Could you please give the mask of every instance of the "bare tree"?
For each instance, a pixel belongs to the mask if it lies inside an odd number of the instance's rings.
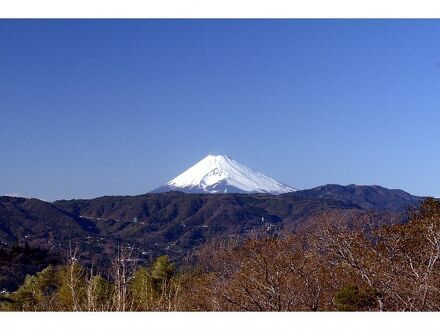
[[[133,302],[129,300],[129,283],[133,277],[137,264],[137,259],[134,254],[134,248],[129,246],[121,246],[118,244],[116,255],[112,262],[112,273],[111,273],[114,283],[114,297],[113,306],[116,311],[125,311],[133,309]]]
[[[78,247],[76,246],[72,250],[71,241],[69,244],[69,257],[67,265],[68,276],[68,280],[67,284],[69,289],[72,307],[71,305],[71,311],[81,311],[81,294],[82,296],[81,288],[85,282],[85,275],[81,266],[78,259]]]

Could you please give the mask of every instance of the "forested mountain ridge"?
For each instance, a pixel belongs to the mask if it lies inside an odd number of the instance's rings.
[[[440,202],[428,197],[415,209],[408,213],[407,222],[377,226],[377,219],[370,214],[358,217],[357,221],[341,226],[335,223],[334,213],[325,211],[318,217],[319,221],[313,231],[285,233],[276,233],[260,229],[247,237],[213,240],[202,245],[187,258],[179,268],[164,255],[147,264],[141,264],[139,259],[134,256],[132,246],[119,244],[106,273],[92,267],[87,267],[75,251],[62,265],[46,267],[34,275],[28,275],[14,292],[0,292],[0,311],[440,311],[440,301],[438,293],[440,279]],[[38,251],[26,248],[13,250],[8,254],[0,253],[1,261],[5,257],[11,259],[18,255],[45,257]]]
[[[414,196],[400,189],[389,189],[376,185],[349,185],[345,186],[333,184],[328,184],[310,189],[302,190],[292,193],[296,196],[336,200],[348,202],[355,204],[364,209],[371,210],[385,210],[400,211],[410,206],[418,205],[425,197]]]
[[[279,195],[259,194],[188,194],[177,192],[131,196],[108,196],[87,200],[61,200],[50,203],[39,200],[13,197],[0,197],[0,242],[5,248],[27,244],[33,247],[46,249],[53,255],[65,258],[72,246],[77,247],[85,263],[94,263],[99,266],[105,267],[118,244],[128,244],[134,247],[141,261],[150,261],[160,255],[166,254],[177,262],[189,252],[211,239],[238,236],[245,236],[256,229],[286,231],[309,230],[311,224],[324,212],[330,212],[335,219],[352,222],[367,214],[373,214],[378,223],[394,222],[399,221],[401,212],[405,212],[406,208],[417,206],[421,198],[398,194],[394,191],[379,187],[323,186],[314,189]]]

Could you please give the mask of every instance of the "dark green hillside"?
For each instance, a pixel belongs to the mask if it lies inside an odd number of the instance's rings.
[[[420,197],[414,196],[400,189],[389,189],[376,185],[372,186],[362,185],[351,185],[345,186],[333,184],[328,184],[311,189],[303,190],[292,193],[293,195],[301,197],[326,199],[342,201],[355,204],[364,209],[369,210],[385,210],[400,211],[404,210],[408,207],[418,206],[424,198]]]
[[[226,238],[232,236],[245,236],[257,229],[293,232],[300,230],[310,230],[322,214],[331,215],[335,222],[353,223],[366,214],[375,219],[378,224],[398,221],[403,218],[399,215],[408,207],[417,206],[420,199],[400,191],[389,190],[379,187],[325,186],[309,190],[281,195],[251,194],[186,194],[178,192],[132,196],[107,196],[89,200],[63,200],[50,203],[34,199],[7,197],[0,197],[0,243],[8,249],[17,244],[23,246],[27,244],[35,248],[41,248],[64,258],[68,256],[72,248],[77,248],[80,256],[84,263],[103,269],[108,266],[117,246],[129,244],[135,248],[137,257],[142,262],[148,262],[160,255],[167,254],[175,261],[179,262],[183,256],[205,242],[215,238]]]

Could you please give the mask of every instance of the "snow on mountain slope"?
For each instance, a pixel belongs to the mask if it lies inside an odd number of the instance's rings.
[[[151,192],[180,191],[191,193],[261,193],[278,194],[290,192],[297,190],[258,172],[257,172],[227,156],[217,155],[209,155],[163,186]]]

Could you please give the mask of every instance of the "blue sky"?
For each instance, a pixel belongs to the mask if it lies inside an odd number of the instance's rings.
[[[0,26],[0,194],[16,194],[49,200],[144,193],[164,183],[209,153],[226,154],[251,167],[297,188],[308,188],[327,183],[350,184],[377,184],[392,188],[401,188],[413,194],[440,196],[440,21],[304,20],[198,20],[26,21],[2,20]]]

